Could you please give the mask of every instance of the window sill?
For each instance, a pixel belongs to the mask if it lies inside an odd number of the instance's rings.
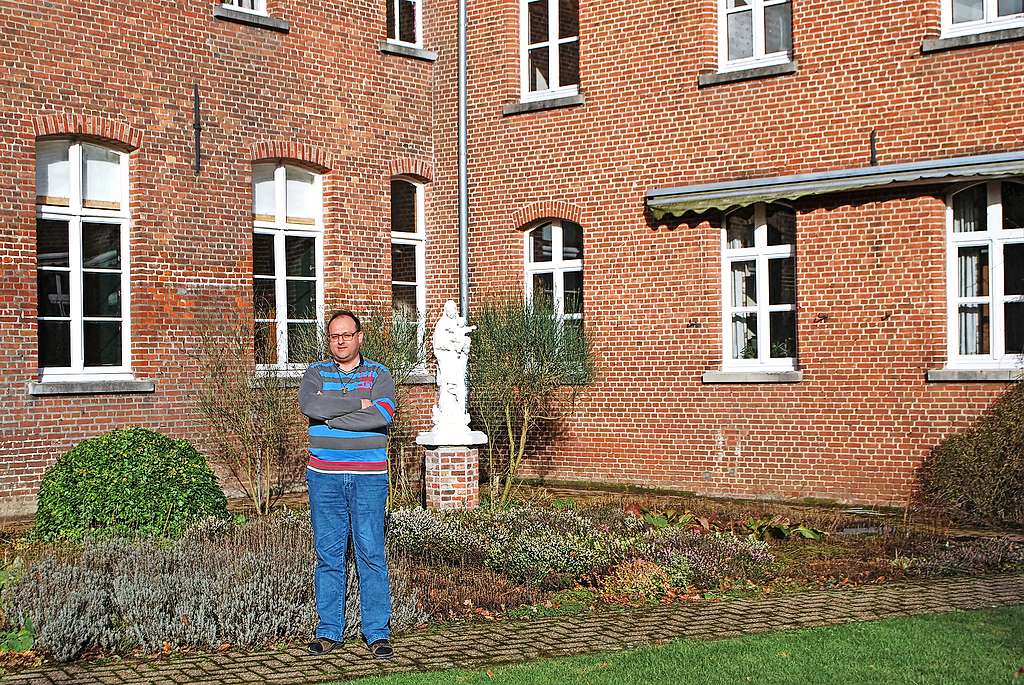
[[[84,380],[80,381],[51,381],[39,382],[31,381],[27,383],[27,393],[32,396],[98,394],[151,393],[155,392],[155,382],[151,380]]]
[[[258,14],[236,10],[222,5],[215,5],[213,9],[213,14],[214,18],[255,27],[286,33],[290,32],[290,26],[288,22],[284,20]]]
[[[425,61],[432,62],[436,61],[438,57],[437,52],[411,46],[389,42],[390,41],[382,41],[379,46],[380,51],[384,53],[408,57]]]
[[[702,382],[706,384],[766,383],[797,383],[802,381],[803,375],[802,371],[715,371],[705,372],[702,377]]]
[[[1020,380],[1024,377],[1024,369],[959,369],[942,368],[928,370],[926,376],[927,382],[1012,382]]]
[[[706,87],[747,80],[785,75],[796,73],[799,67],[796,59],[786,63],[752,68],[734,71],[702,73],[698,75],[698,87]]]
[[[579,94],[563,97],[527,102],[522,102],[506,105],[503,109],[502,114],[506,116],[538,111],[577,106],[585,104],[585,99],[582,93]]]
[[[922,42],[921,49],[922,54],[976,46],[1024,39],[1024,26],[999,30],[956,36],[933,38],[926,39]]]

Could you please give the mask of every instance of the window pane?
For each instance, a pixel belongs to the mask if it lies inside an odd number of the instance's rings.
[[[385,0],[386,8],[387,34],[389,39],[395,39],[397,35],[395,17],[395,7],[394,9],[395,0]]]
[[[315,304],[315,291],[316,283],[312,280],[288,280],[286,284],[287,302],[287,319],[312,319],[316,317]]]
[[[753,313],[737,314],[732,317],[732,334],[733,342],[732,359],[754,359],[758,358],[757,341],[757,315]]]
[[[550,223],[537,227],[530,232],[530,242],[531,246],[530,253],[532,262],[550,262],[552,259],[552,226]]]
[[[731,263],[732,285],[732,307],[756,306],[756,262],[752,261],[735,262]]]
[[[254,330],[254,352],[256,363],[261,364],[273,364],[277,362],[276,324],[272,323],[262,322],[256,322]]]
[[[972,21],[976,21],[984,19],[984,6],[985,0],[952,0],[952,19],[953,23],[959,23]]]
[[[396,232],[417,233],[416,213],[416,186],[406,181],[394,179],[391,183],[391,231]]]
[[[548,47],[542,47],[529,50],[529,91],[545,90],[549,89],[549,66]]]
[[[989,263],[988,246],[975,246],[973,247],[963,247],[959,249],[958,267],[960,284],[958,293],[960,297],[986,297],[989,293],[988,281]]]
[[[795,211],[790,208],[778,205],[769,205],[766,210],[767,235],[768,245],[790,245],[795,244],[796,218]]]
[[[39,141],[36,146],[36,188],[37,202],[44,204],[65,206],[69,204],[70,190],[70,168],[69,157],[70,143],[66,141]]]
[[[83,175],[82,182],[83,204],[88,207],[107,209],[120,209],[121,192],[120,181],[120,155],[113,151],[93,145],[82,144]]]
[[[548,0],[534,0],[528,3],[529,43],[534,44],[549,41],[548,24]]]
[[[558,4],[559,12],[559,38],[566,38],[578,36],[578,0],[559,0]]]
[[[105,273],[83,272],[83,316],[110,317],[119,317],[121,313],[121,304],[120,295],[121,275],[117,273]]]
[[[788,1],[781,4],[766,6],[764,10],[765,32],[765,50],[766,54],[789,51],[792,45],[791,22],[791,5]]]
[[[275,275],[275,266],[274,235],[257,233],[253,235],[253,263],[254,275],[264,275],[271,276]]]
[[[70,273],[66,271],[47,271],[37,271],[37,308],[38,316],[53,317],[70,317]]]
[[[985,184],[981,184],[957,193],[954,197],[953,203],[954,223],[954,232],[971,232],[987,230],[987,192]]]
[[[287,236],[285,240],[286,262],[286,276],[312,277],[316,275],[315,239],[311,237],[299,237]]]
[[[253,166],[253,212],[257,220],[266,221],[274,221],[276,212],[276,201],[274,183],[275,166],[268,164],[262,164]]]
[[[1024,184],[1006,182],[1001,184],[1001,198],[1003,214],[1003,228],[1007,230],[1024,228]]]
[[[1024,13],[1024,0],[998,0],[998,7],[997,12],[999,17],[1010,16],[1016,14]]]
[[[750,248],[754,246],[754,237],[753,208],[752,206],[729,213],[726,219],[726,243],[728,249]]]
[[[289,323],[287,327],[288,335],[288,362],[307,364],[317,360],[320,356],[319,346],[311,342],[316,340],[318,323]]]
[[[770,358],[792,358],[796,356],[796,316],[794,311],[769,312],[770,340]]]
[[[396,244],[392,244],[391,248],[392,270],[391,281],[413,282],[417,282],[416,247],[412,245]]]
[[[43,367],[70,367],[70,321],[38,321],[38,366]]]
[[[572,42],[561,44],[558,49],[559,69],[559,86],[579,85],[579,41],[572,41]]]
[[[417,287],[412,285],[392,285],[392,304],[394,308],[410,315],[410,318],[418,319],[419,315],[417,303]]]
[[[531,295],[533,303],[546,309],[552,309],[553,301],[553,273],[540,273],[533,275],[532,280]]]
[[[975,354],[989,354],[989,305],[983,304],[981,305],[960,305],[959,310],[960,344],[960,354],[968,355]]]
[[[577,224],[568,221],[562,223],[563,260],[568,260],[583,259],[583,243],[582,228]]]
[[[795,289],[796,283],[795,258],[769,259],[769,304],[795,304]]]
[[[253,302],[255,319],[272,319],[276,318],[276,300],[275,283],[273,279],[268,279],[259,278],[254,279],[253,290]]]
[[[583,312],[583,276],[582,271],[568,271],[563,274],[563,314],[578,314]]]
[[[1004,295],[1024,295],[1024,244],[1006,244],[1003,249],[1004,267]]]
[[[286,171],[286,193],[287,221],[294,223],[313,223],[317,214],[317,201],[314,188],[314,174],[298,168],[288,167]]]
[[[41,219],[37,219],[36,228],[37,264],[41,266],[70,267],[69,254],[69,231],[68,222]]]
[[[83,323],[84,366],[121,366],[121,322],[92,322],[88,321]]]
[[[398,0],[399,14],[399,40],[410,43],[416,43],[415,16],[415,4],[410,0]]]
[[[751,57],[753,53],[752,26],[752,11],[743,11],[727,15],[727,22],[728,60],[736,60]]]
[[[1004,338],[1005,352],[1008,354],[1020,354],[1024,353],[1024,303],[1020,302],[1012,302],[1004,304],[1004,327],[1005,331]]]
[[[88,268],[120,269],[120,226],[115,224],[83,223],[82,228],[82,266]]]

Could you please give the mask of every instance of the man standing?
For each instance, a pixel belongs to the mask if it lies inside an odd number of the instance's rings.
[[[325,654],[341,644],[344,638],[346,591],[346,558],[348,538],[351,530],[359,582],[362,635],[374,657],[388,660],[395,654],[388,639],[391,602],[384,544],[384,518],[388,491],[387,432],[396,409],[395,386],[389,370],[379,363],[363,358],[360,352],[364,337],[358,317],[350,311],[338,311],[329,319],[328,328],[330,359],[310,365],[303,377],[298,395],[301,410],[309,419],[309,456],[307,479],[316,554],[315,589],[319,619],[315,640],[308,644],[310,654]]]

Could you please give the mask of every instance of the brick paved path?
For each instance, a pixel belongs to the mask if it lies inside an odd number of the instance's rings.
[[[787,629],[831,625],[947,611],[1024,604],[1024,575],[1007,575],[981,579],[957,579],[880,585],[844,590],[814,591],[771,598],[662,606],[658,608],[569,617],[549,617],[530,621],[459,625],[434,633],[421,633],[395,639],[398,656],[386,664],[375,663],[361,644],[347,646],[343,651],[320,658],[309,657],[300,648],[248,654],[238,653],[190,656],[158,661],[118,661],[103,665],[77,665],[24,672],[0,678],[3,685],[47,685],[58,683],[73,685],[171,684],[218,685],[234,683],[305,684],[405,671],[430,671],[457,667],[475,669],[493,665],[523,662],[548,657],[619,650],[684,638],[711,639]]]

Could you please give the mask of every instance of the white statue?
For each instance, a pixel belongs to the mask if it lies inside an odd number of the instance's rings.
[[[477,328],[467,325],[465,318],[459,315],[456,303],[450,299],[445,304],[443,313],[435,325],[432,338],[433,351],[437,361],[436,382],[438,389],[438,400],[432,411],[433,430],[421,436],[416,440],[422,444],[447,445],[476,444],[487,439],[480,433],[469,430],[470,417],[467,408],[467,373],[470,342],[469,334]]]

